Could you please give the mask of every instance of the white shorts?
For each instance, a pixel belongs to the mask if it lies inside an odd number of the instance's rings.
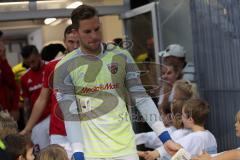
[[[34,144],[34,145],[38,145],[40,149],[42,149],[46,147],[50,144],[49,135],[49,128],[50,120],[49,116],[47,117],[36,125],[34,127],[32,130],[31,138]]]
[[[71,147],[71,146],[66,136],[58,135],[50,135],[50,144],[57,144],[63,147],[66,151],[68,155],[68,158],[71,159],[73,153]]]

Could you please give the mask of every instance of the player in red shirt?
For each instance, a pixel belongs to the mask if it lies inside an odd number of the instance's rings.
[[[17,113],[19,108],[18,106],[19,100],[19,89],[15,81],[13,72],[6,58],[4,44],[1,38],[0,40],[0,110],[8,110],[10,113]],[[14,116],[16,114],[13,114],[14,118],[18,118]]]
[[[42,82],[44,71],[46,65],[44,61],[42,61],[41,57],[37,49],[34,45],[28,45],[23,48],[21,52],[25,65],[26,64],[30,67],[26,72],[21,78],[21,85],[23,94],[22,95],[24,99],[24,106],[32,110],[33,106],[37,99],[40,93],[42,86],[43,80]],[[49,120],[50,108],[49,104],[45,104],[46,106],[37,122],[36,121],[37,124],[32,131],[32,139],[33,143],[39,145],[40,148],[43,148],[49,145]]]
[[[71,157],[71,148],[66,137],[66,133],[65,129],[64,122],[61,118],[61,110],[60,110],[54,94],[52,88],[52,78],[55,66],[61,59],[62,58],[58,58],[58,59],[52,61],[48,63],[45,69],[43,81],[43,87],[39,96],[34,106],[34,108],[27,124],[23,131],[21,131],[21,134],[25,134],[28,132],[30,132],[34,125],[36,123],[45,107],[45,104],[49,103],[49,99],[51,102],[51,108],[50,127],[50,143],[53,144],[59,144],[63,146],[66,150],[68,153],[69,157]],[[70,25],[65,29],[64,36],[64,43],[67,49],[67,53],[71,52],[79,47],[79,40],[77,32],[74,29],[72,25]],[[51,100],[48,98],[51,97]]]

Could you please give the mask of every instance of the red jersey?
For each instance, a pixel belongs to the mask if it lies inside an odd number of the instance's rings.
[[[18,107],[19,101],[19,96],[20,92],[18,87],[15,81],[14,75],[11,68],[8,63],[7,60],[2,60],[0,57],[0,108],[8,110],[8,111],[17,110],[19,106]]]
[[[52,135],[61,135],[66,136],[66,132],[62,113],[58,105],[58,103],[56,99],[55,95],[52,88],[53,79],[53,75],[56,64],[62,59],[57,59],[48,63],[45,68],[44,72],[43,83],[43,87],[48,88],[51,90],[51,107],[50,124],[50,129],[49,134]]]
[[[24,75],[21,78],[22,95],[24,98],[28,98],[30,101],[30,105],[32,110],[34,104],[36,101],[41,91],[43,80],[44,69],[46,66],[45,62],[38,71],[34,71],[30,69],[28,69]],[[49,103],[45,108],[42,115],[41,116],[38,122],[42,121],[44,119],[50,114],[50,110],[48,106],[50,105]]]

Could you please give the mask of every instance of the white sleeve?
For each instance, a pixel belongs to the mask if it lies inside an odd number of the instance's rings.
[[[135,137],[136,145],[138,145],[145,144],[147,140],[146,134],[148,133],[138,133],[140,134],[136,134]]]
[[[63,114],[64,118],[64,122],[67,135],[67,139],[68,139],[72,148],[73,152],[83,152],[83,148],[82,143],[83,145],[82,139],[82,135],[79,116],[77,111],[79,106],[77,105],[77,101],[75,95],[74,84],[73,86],[71,77],[68,72],[67,65],[63,64],[65,65],[62,65],[54,71],[54,80],[53,82],[54,90],[56,93],[56,98],[58,102],[60,108]]]
[[[146,135],[147,140],[145,144],[145,147],[153,149],[155,149],[163,145],[163,144],[160,140],[158,136],[157,136],[155,132],[148,132]]]
[[[162,103],[163,99],[163,92],[161,88],[159,95],[158,105],[160,105]]]
[[[145,146],[145,147],[153,149],[155,149],[161,146],[162,144],[162,143],[159,138],[156,134],[155,132],[148,132],[144,133],[136,134],[136,143],[137,145],[144,144]]]
[[[154,103],[152,99],[147,94],[145,89],[142,84],[140,77],[140,72],[138,68],[133,59],[129,53],[126,53],[126,61],[127,63],[126,68],[126,72],[125,83],[128,90],[130,94],[132,102],[132,106],[136,106],[137,108],[140,112],[144,119],[157,135],[161,135],[162,133],[166,131],[166,129],[163,123],[156,105]]]

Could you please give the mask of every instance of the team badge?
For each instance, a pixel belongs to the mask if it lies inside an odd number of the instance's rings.
[[[118,64],[116,63],[112,63],[107,65],[109,70],[112,74],[116,74],[118,70]]]
[[[30,79],[28,79],[27,83],[32,83],[32,80]]]

